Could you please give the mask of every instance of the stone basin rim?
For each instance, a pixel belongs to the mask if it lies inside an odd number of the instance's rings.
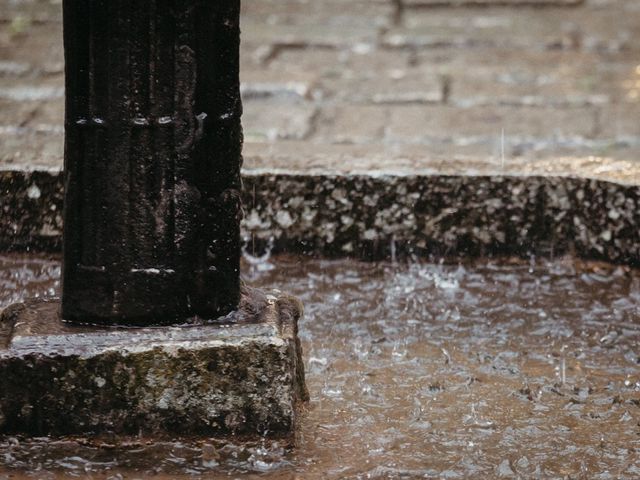
[[[434,168],[440,164],[430,163],[429,167],[407,171],[404,166],[361,171],[370,159],[355,155],[352,165],[345,156],[343,163],[329,165],[320,158],[277,156],[272,164],[257,161],[260,156],[252,155],[243,173],[244,185],[242,194],[245,214],[242,233],[257,248],[258,256],[268,248],[274,253],[290,252],[330,257],[353,257],[369,260],[390,259],[396,253],[401,256],[469,257],[505,255],[528,256],[532,254],[552,257],[568,253],[578,257],[640,267],[640,237],[637,213],[640,209],[640,167],[629,161],[583,159],[571,164],[542,162],[519,166],[509,163],[503,172],[490,162],[468,164],[473,171],[459,172],[460,163]],[[64,177],[61,168],[19,170],[15,164],[12,171],[0,172],[0,181],[8,215],[0,219],[0,251],[28,251],[59,252],[61,244]]]
[[[541,168],[528,171],[519,171],[511,166],[504,170],[500,170],[493,168],[459,171],[454,168],[439,169],[434,167],[429,167],[413,169],[391,168],[368,170],[361,168],[355,168],[348,170],[320,167],[311,167],[303,171],[292,168],[279,168],[261,167],[243,168],[242,173],[243,177],[277,176],[301,178],[306,177],[315,177],[354,178],[358,177],[373,178],[409,178],[413,177],[436,178],[452,178],[489,179],[494,180],[511,178],[516,179],[552,179],[589,180],[603,182],[627,187],[640,186],[640,169],[637,173],[637,179],[633,175],[627,180],[608,175],[607,172],[597,173],[585,173],[566,171],[545,171]],[[0,174],[25,173],[41,173],[55,175],[63,174],[63,168],[57,166],[26,164],[14,164],[4,165],[0,164]]]

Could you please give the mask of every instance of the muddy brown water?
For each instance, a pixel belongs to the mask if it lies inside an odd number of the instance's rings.
[[[506,259],[474,261],[459,265],[431,263],[365,263],[348,260],[316,260],[283,256],[244,263],[245,280],[255,285],[279,288],[302,297],[306,310],[301,330],[311,400],[293,440],[224,441],[205,439],[153,443],[144,438],[85,440],[0,437],[0,479],[17,478],[265,478],[271,479],[316,478],[640,478],[640,270],[569,259],[530,261]],[[59,293],[59,260],[32,256],[0,256],[0,307],[26,296],[50,296]]]

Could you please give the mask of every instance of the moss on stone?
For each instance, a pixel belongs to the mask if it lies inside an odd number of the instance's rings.
[[[263,321],[222,326],[203,325],[147,329],[115,329],[65,326],[29,328],[24,322],[57,323],[57,306],[56,302],[34,302],[8,309],[2,316],[2,325],[21,323],[20,329],[14,329],[9,343],[0,349],[0,432],[38,435],[110,432],[136,434],[140,432],[217,435],[231,432],[245,434],[270,432],[274,434],[291,432],[294,427],[298,403],[308,399],[296,326],[302,312],[290,297],[276,298],[273,303],[265,302],[261,311],[257,313]],[[288,305],[280,311],[275,305]]]

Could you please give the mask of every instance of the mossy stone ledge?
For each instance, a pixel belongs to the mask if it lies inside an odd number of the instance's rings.
[[[297,336],[297,323],[303,313],[299,300],[278,292],[266,293],[244,288],[240,310],[216,322],[205,322],[195,319],[182,326],[146,328],[116,328],[69,325],[59,319],[60,301],[35,300],[9,306],[0,314],[0,433],[10,434],[49,435],[87,434],[93,433],[206,435],[255,434],[287,435],[294,429],[298,404],[307,399],[300,345]]]

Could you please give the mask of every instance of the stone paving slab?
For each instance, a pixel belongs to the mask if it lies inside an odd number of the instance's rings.
[[[6,23],[10,24],[11,31],[19,31],[23,29],[25,24],[36,23],[57,23],[62,21],[62,15],[61,8],[62,0],[20,0],[16,1],[6,0],[2,2],[0,10],[0,21]]]
[[[601,130],[601,136],[609,138],[626,138],[633,141],[640,136],[640,116],[636,105],[632,104],[623,104],[609,105],[603,108],[600,114],[599,121],[599,127]]]
[[[510,6],[514,7],[521,6],[575,6],[584,3],[584,0],[402,0],[407,7],[463,7],[486,6]]]
[[[638,78],[635,65],[637,56],[627,53],[613,53],[605,55],[582,51],[518,51],[497,48],[486,54],[470,51],[461,52],[455,55],[448,55],[436,50],[423,50],[417,54],[417,68],[446,77],[450,84],[449,103],[461,108],[477,105],[482,106],[502,105],[541,106],[551,106],[558,108],[587,105],[600,105],[629,102],[633,100],[635,84]]]
[[[48,125],[43,128],[27,128],[15,126],[0,126],[0,166],[6,169],[27,167],[32,168],[50,168],[61,169],[63,164],[64,144],[64,131],[61,125],[52,126]]]
[[[595,132],[595,113],[590,107],[566,108],[558,111],[550,107],[535,109],[508,106],[492,107],[471,107],[461,111],[455,107],[445,105],[426,108],[411,106],[394,108],[389,114],[387,133],[392,142],[423,143],[423,138],[446,138],[450,137],[469,138],[469,142],[478,137],[491,138],[500,138],[502,130],[510,137],[549,139],[556,137],[593,137]]]
[[[313,2],[306,0],[245,0],[242,4],[242,14],[250,18],[271,17],[266,21],[271,24],[286,23],[292,23],[297,20],[309,23],[316,23],[320,20],[336,24],[343,22],[351,22],[362,25],[370,25],[372,19],[384,19],[385,23],[393,7],[394,2],[387,0],[325,0]]]
[[[401,23],[386,32],[383,44],[391,48],[506,48],[521,50],[553,50],[562,49],[606,52],[625,51],[638,51],[640,44],[637,34],[639,29],[637,5],[632,2],[619,2],[608,8],[602,8],[593,0],[576,9],[530,8],[525,9],[502,7],[447,9],[408,10]]]
[[[500,165],[499,171],[514,174],[545,171],[578,176],[592,176],[598,162],[609,178],[620,182],[635,178],[629,167],[640,161],[640,56],[640,3],[618,0],[584,0],[567,9],[567,2],[557,1],[535,6],[514,0],[477,2],[413,0],[248,0],[243,2],[242,89],[244,99],[245,163],[247,170],[275,168],[293,172],[433,172],[435,167],[463,174],[462,167],[484,171],[486,165]],[[59,2],[46,0],[0,0],[0,166],[4,169],[61,169],[63,148],[63,63]],[[628,169],[615,174],[614,168]]]
[[[313,121],[316,114],[316,109],[314,105],[306,103],[262,101],[257,100],[249,104],[257,108],[246,108],[243,117],[244,133],[248,142],[253,141],[303,140],[309,137],[313,127]]]
[[[245,175],[265,174],[270,171],[295,175],[336,175],[409,176],[413,174],[424,176],[525,176],[543,176],[583,178],[632,186],[640,186],[640,163],[622,156],[541,156],[525,158],[457,155],[427,156],[423,151],[412,146],[403,146],[392,149],[373,148],[369,145],[311,145],[307,142],[289,142],[280,144],[264,143],[253,143],[246,146],[244,167]],[[640,149],[635,149],[635,158],[640,158]]]
[[[251,32],[251,37],[246,39],[247,45],[270,45],[277,49],[296,48],[328,48],[335,49],[348,47],[355,44],[371,44],[375,43],[381,28],[371,23],[359,25],[353,25],[322,23],[317,22],[275,25],[266,24],[262,19],[245,19],[241,22],[243,31]]]

